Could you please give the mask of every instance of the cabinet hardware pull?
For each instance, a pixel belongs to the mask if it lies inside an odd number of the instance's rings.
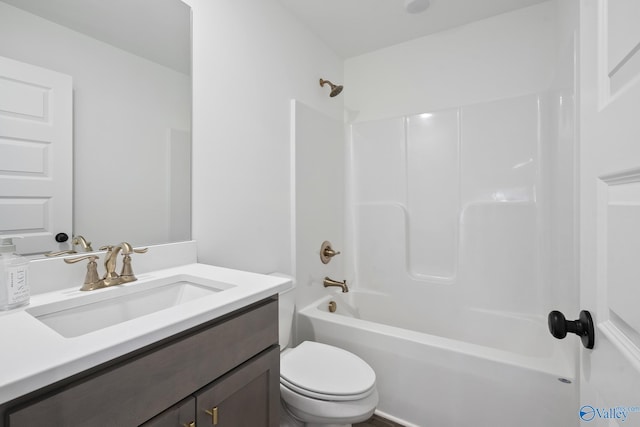
[[[191,422],[183,424],[183,427],[196,427],[196,425],[195,421],[191,421]]]
[[[217,425],[218,423],[218,407],[214,407],[211,411],[207,410],[205,410],[206,413],[212,417],[212,423],[213,425]]]

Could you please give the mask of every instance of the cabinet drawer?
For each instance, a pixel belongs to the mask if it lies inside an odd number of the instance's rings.
[[[277,309],[277,298],[264,301],[248,311],[243,311],[205,329],[199,328],[161,346],[127,359],[83,379],[75,381],[40,399],[8,413],[8,426],[13,427],[56,426],[131,426],[141,424],[267,348],[276,344],[278,340]]]

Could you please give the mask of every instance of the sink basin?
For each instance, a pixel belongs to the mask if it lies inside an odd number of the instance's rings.
[[[40,321],[66,338],[76,337],[163,310],[178,306],[235,287],[230,284],[187,275],[180,275],[139,283],[135,282],[122,286],[116,286],[97,291],[91,291],[71,299],[26,309],[26,311]]]

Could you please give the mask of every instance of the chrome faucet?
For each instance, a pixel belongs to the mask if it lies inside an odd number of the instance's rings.
[[[348,292],[348,288],[347,284],[345,280],[341,282],[333,280],[328,277],[325,277],[323,283],[325,288],[327,287],[336,286],[334,287],[339,287],[342,289],[342,293],[344,293]]]
[[[101,278],[99,278],[96,261],[99,256],[91,255],[66,259],[64,261],[69,264],[78,262],[82,260],[88,259],[87,271],[84,283],[80,290],[85,291],[98,289],[110,286],[113,286],[137,280],[133,272],[131,264],[131,253],[143,253],[147,252],[148,248],[138,249],[134,249],[127,241],[115,246],[106,246],[99,248],[106,251],[104,259],[105,275]],[[122,250],[123,258],[123,266],[120,274],[116,273],[117,255]]]

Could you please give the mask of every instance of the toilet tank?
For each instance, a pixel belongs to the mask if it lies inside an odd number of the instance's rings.
[[[291,287],[288,289],[279,293],[279,343],[281,351],[285,349],[290,344],[295,308],[295,279],[289,276],[279,273],[271,273],[271,275],[291,279]]]

